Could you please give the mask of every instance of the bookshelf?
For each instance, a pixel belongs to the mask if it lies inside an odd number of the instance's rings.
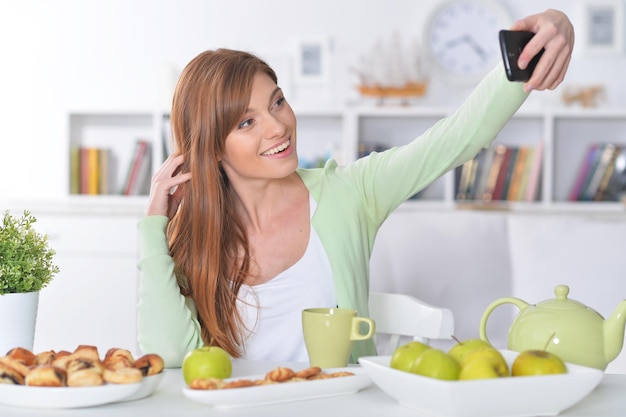
[[[159,166],[162,159],[162,149],[155,146],[156,130],[159,124],[157,114],[150,112],[130,112],[98,111],[96,112],[73,112],[69,114],[69,144],[68,195],[75,196],[105,197],[131,195],[148,195],[148,189],[146,185],[155,166]],[[143,184],[135,183],[130,191],[126,183],[131,175],[134,167]],[[100,184],[93,189],[86,191],[79,184],[84,181],[87,176],[89,181],[97,177],[93,182]],[[99,155],[86,160],[82,155],[95,153]],[[135,161],[136,153],[140,151],[144,157],[140,160]],[[102,154],[106,155],[106,162],[102,161]],[[140,147],[140,142],[146,145]]]
[[[603,142],[626,146],[626,109],[593,109],[567,108],[539,109],[522,107],[496,138],[494,146],[542,148],[541,175],[539,179],[537,197],[531,201],[501,201],[489,203],[481,200],[458,201],[458,172],[447,173],[421,193],[419,198],[406,203],[413,207],[436,207],[455,210],[470,205],[486,208],[491,206],[516,211],[622,211],[623,205],[619,202],[592,202],[572,201],[568,198],[584,155],[590,145],[596,142]],[[331,156],[343,164],[352,162],[369,149],[403,145],[454,110],[443,107],[417,107],[357,105],[346,106],[302,107],[293,105],[298,118],[298,148],[302,166],[316,166]],[[147,139],[150,143],[151,175],[160,165],[169,151],[165,138],[168,131],[169,115],[162,111],[116,112],[99,111],[95,112],[74,112],[69,115],[69,149],[80,147],[109,148],[114,169],[107,199],[124,199],[129,197],[120,194],[130,165],[136,139]],[[73,197],[71,182],[68,180],[68,194]],[[139,200],[147,195],[146,191],[140,194]],[[93,197],[97,199],[106,197],[99,195]],[[71,167],[67,173],[71,179]]]

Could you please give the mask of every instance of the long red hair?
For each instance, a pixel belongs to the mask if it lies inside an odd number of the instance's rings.
[[[220,163],[226,137],[240,122],[249,104],[253,78],[258,73],[266,73],[277,83],[276,74],[264,61],[250,53],[225,49],[200,53],[183,70],[174,93],[171,115],[174,148],[186,158],[180,172],[191,172],[192,180],[183,186],[183,199],[176,215],[171,219],[167,231],[171,256],[175,261],[178,283],[183,295],[192,297],[196,304],[204,343],[222,347],[234,357],[241,355],[243,325],[236,304],[238,292],[250,269],[249,242],[244,228],[234,209],[232,189]]]

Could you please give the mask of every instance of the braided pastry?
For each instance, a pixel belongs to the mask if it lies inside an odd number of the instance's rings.
[[[295,377],[295,372],[289,368],[279,367],[272,370],[266,374],[265,379],[277,382],[283,382]]]

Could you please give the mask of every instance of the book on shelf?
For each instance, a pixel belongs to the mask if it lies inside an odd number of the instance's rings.
[[[624,184],[624,165],[626,165],[626,157],[622,146],[611,143],[594,143],[587,148],[573,184],[568,201],[615,201],[619,198],[619,194]]]
[[[456,169],[456,200],[492,201],[496,200],[511,201],[533,201],[537,198],[540,179],[543,151],[542,143],[536,147],[526,146],[514,146],[496,145],[482,151],[474,158]]]
[[[496,186],[499,173],[506,151],[506,146],[502,145],[497,145],[494,150],[494,154],[492,158],[492,162],[489,171],[487,183],[485,187],[484,191],[482,195],[482,200],[487,201],[493,200],[494,193]]]
[[[110,193],[109,189],[110,185],[109,183],[110,177],[109,173],[111,172],[110,167],[110,151],[107,149],[100,149],[98,153],[99,179],[98,177],[98,188],[99,194],[105,195]]]
[[[467,180],[467,187],[464,199],[469,200],[473,200],[478,184],[481,168],[482,170],[483,161],[485,153],[484,149],[474,158],[470,167],[469,176]]]
[[[575,183],[570,195],[570,201],[582,201],[588,188],[597,167],[602,154],[602,145],[598,144],[593,144],[588,147]]]
[[[614,146],[605,170],[603,172],[597,188],[596,189],[593,196],[593,201],[604,201],[604,194],[609,184],[609,182],[613,174],[615,168],[615,164],[617,157],[621,151],[621,146]]]
[[[516,192],[513,196],[513,200],[518,201],[525,201],[525,191],[527,188],[530,175],[531,167],[533,160],[535,148],[531,147],[526,147],[525,152],[523,164],[519,180],[519,184]]]
[[[626,146],[618,146],[616,150],[615,160],[611,170],[610,177],[606,185],[603,189],[598,190],[595,201],[619,201],[626,186]]]
[[[75,145],[70,147],[70,194],[81,194],[81,166],[80,162],[81,152],[81,148]]]
[[[579,197],[579,200],[586,201],[592,201],[599,186],[605,171],[606,171],[613,154],[615,147],[615,145],[608,143],[600,145],[593,165],[592,166],[592,170],[587,186]]]
[[[513,201],[517,200],[518,196],[521,186],[522,180],[523,182],[522,176],[524,175],[525,169],[526,160],[528,152],[528,147],[521,147],[517,148],[516,160],[511,173],[510,183],[507,192],[506,196],[506,200]]]
[[[497,178],[492,197],[493,200],[501,200],[504,193],[504,189],[505,185],[506,177],[509,170],[509,166],[511,163],[511,157],[514,150],[510,147],[506,147],[502,162],[498,173]]]
[[[475,169],[476,161],[476,157],[462,164],[461,171],[456,196],[457,200],[464,200],[468,199],[468,193],[470,189],[471,185],[471,178]]]
[[[511,186],[512,179],[514,175],[516,165],[518,162],[518,158],[519,148],[515,147],[511,147],[511,153],[509,161],[506,172],[504,177],[504,181],[503,186],[501,192],[502,194],[496,199],[501,200],[507,200],[509,190]]]
[[[138,139],[135,143],[134,149],[127,172],[126,179],[120,194],[127,195],[133,195],[146,194],[149,190],[149,182],[151,170],[151,145],[148,140]]]
[[[87,148],[86,150],[88,159],[87,164],[87,188],[85,194],[94,195],[99,194],[99,178],[100,174],[99,157],[99,149],[95,148]]]
[[[586,150],[573,184],[569,198],[570,201],[618,201],[623,190],[626,185],[626,149],[624,146],[612,143],[593,143]]]
[[[91,195],[106,194],[108,191],[108,184],[111,174],[111,167],[113,163],[110,149],[106,148],[72,146],[70,149],[70,194],[77,194]]]
[[[539,142],[539,144],[534,148],[531,162],[529,168],[529,172],[524,194],[524,201],[535,201],[539,199],[539,195],[541,179],[541,175],[543,162],[543,153],[544,147],[543,142]]]
[[[485,192],[492,163],[495,152],[495,147],[491,147],[482,150],[480,159],[478,160],[478,164],[474,187],[472,187],[471,198],[474,200],[480,200]]]

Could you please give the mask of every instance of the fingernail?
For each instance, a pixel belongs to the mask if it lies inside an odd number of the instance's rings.
[[[527,67],[528,63],[526,60],[520,59],[518,62],[518,67],[521,69],[525,69]]]
[[[524,87],[524,92],[528,94],[529,93],[533,90],[534,87],[530,84],[525,84]]]

